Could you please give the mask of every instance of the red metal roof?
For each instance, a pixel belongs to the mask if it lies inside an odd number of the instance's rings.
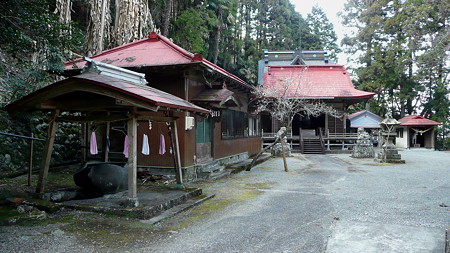
[[[134,83],[122,80],[117,78],[101,75],[94,73],[87,72],[87,73],[72,77],[72,78],[77,79],[83,79],[93,81],[98,85],[109,87],[115,89],[146,101],[150,102],[155,105],[160,106],[183,109],[185,110],[203,113],[209,113],[210,111],[195,105],[187,101],[173,95],[157,89],[144,85],[138,85]]]
[[[208,68],[221,74],[242,85],[252,89],[255,88],[236,76],[203,58],[200,54],[194,54],[180,47],[165,37],[152,32],[147,38],[127,44],[108,50],[99,53],[89,58],[94,60],[120,67],[131,68],[150,66],[158,66],[173,65],[197,63],[201,64]],[[86,62],[81,58],[74,61],[66,62],[65,65],[67,70],[76,69],[80,69],[84,67]]]
[[[274,89],[283,90],[283,83],[287,80],[292,80],[291,83],[296,85],[290,85],[289,92],[284,96],[293,97],[297,97],[317,99],[321,98],[325,99],[342,98],[372,98],[375,94],[375,93],[363,91],[355,89],[351,81],[349,74],[342,65],[300,65],[278,66],[268,66],[268,70],[264,74],[264,87],[268,89]]]
[[[87,72],[80,75],[74,76],[52,84],[47,86],[28,95],[10,104],[3,108],[4,110],[9,111],[18,107],[25,111],[35,107],[34,102],[41,100],[40,98],[47,100],[52,99],[45,96],[51,89],[58,89],[65,85],[70,85],[70,89],[66,89],[66,92],[77,90],[77,83],[103,87],[105,88],[114,90],[132,97],[136,99],[148,102],[151,105],[164,107],[162,109],[170,108],[178,110],[184,110],[197,113],[210,114],[209,110],[205,109],[166,92],[144,85],[140,85],[132,82],[109,76],[101,75],[97,73]],[[78,108],[74,108],[75,111]]]
[[[410,116],[406,116],[399,120],[399,121],[401,124],[402,125],[408,126],[409,125],[413,126],[430,125],[441,125],[443,124],[429,119],[424,118],[423,116],[413,115],[408,115]]]

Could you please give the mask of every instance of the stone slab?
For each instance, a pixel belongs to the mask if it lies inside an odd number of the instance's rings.
[[[150,219],[169,209],[181,204],[202,194],[202,190],[197,188],[193,188],[182,190],[178,190],[165,188],[157,189],[158,188],[153,189],[139,189],[137,196],[138,206],[132,207],[127,205],[129,201],[126,192],[119,193],[114,195],[106,195],[99,198],[79,200],[72,200],[61,203],[61,206],[74,209],[80,210],[100,212],[109,213],[113,213],[117,215],[131,215],[141,219]]]
[[[368,253],[385,252],[398,252],[421,253],[425,252],[432,253],[444,252],[445,248],[445,230],[433,228],[388,224],[367,223],[363,222],[343,221],[337,222],[332,236],[328,242],[326,253],[357,253],[364,252]]]

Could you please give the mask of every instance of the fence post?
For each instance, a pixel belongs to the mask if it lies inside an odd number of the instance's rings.
[[[59,114],[59,110],[54,110],[56,111],[53,111],[49,121],[49,126],[47,138],[43,151],[43,157],[41,163],[40,171],[37,185],[36,189],[36,193],[40,194],[44,193],[44,189],[46,182],[48,174],[50,164],[51,156],[53,149],[54,140],[55,140],[56,131],[58,124],[56,121],[56,118]]]
[[[33,152],[34,140],[32,139],[30,141],[29,158],[29,163],[28,180],[28,186],[31,186],[32,168],[33,168]],[[35,138],[34,137],[34,135],[32,132],[31,134],[31,138]]]

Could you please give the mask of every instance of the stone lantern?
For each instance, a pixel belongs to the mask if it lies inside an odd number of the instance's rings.
[[[378,159],[380,162],[395,163],[405,163],[405,161],[401,160],[401,156],[398,152],[394,143],[396,136],[396,130],[395,132],[396,127],[400,125],[400,122],[391,117],[393,116],[388,112],[385,119],[380,122],[380,124],[382,127],[381,135],[383,139],[383,143],[380,151],[378,154]]]
[[[363,128],[358,128],[358,139],[357,139],[355,147],[354,146],[352,157],[355,158],[374,158],[375,156],[373,145],[370,136],[367,132],[365,132]]]

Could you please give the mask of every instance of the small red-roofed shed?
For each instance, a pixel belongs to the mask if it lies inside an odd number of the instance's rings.
[[[397,129],[396,146],[400,148],[426,148],[435,149],[435,126],[443,124],[417,115],[409,115],[399,119],[400,125]]]

